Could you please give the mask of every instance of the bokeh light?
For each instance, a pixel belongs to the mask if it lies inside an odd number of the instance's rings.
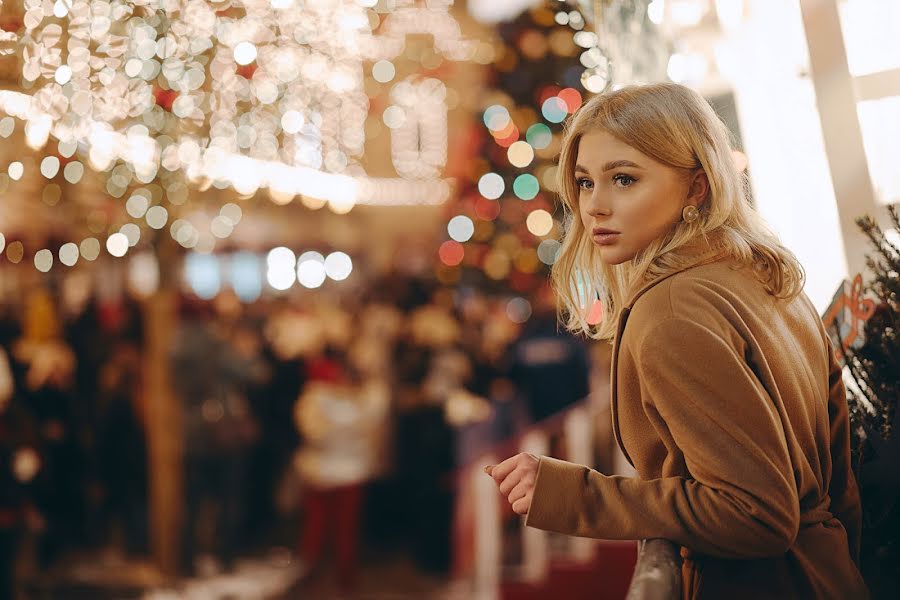
[[[525,298],[517,297],[510,300],[507,304],[506,309],[506,313],[508,317],[512,322],[520,324],[525,323],[531,317],[532,311],[531,304]]]
[[[149,226],[154,229],[162,229],[166,225],[168,218],[168,211],[163,206],[153,206],[147,210],[145,218]]]
[[[526,224],[528,229],[533,235],[541,237],[547,235],[553,229],[553,218],[548,211],[541,209],[530,212],[526,220]]]
[[[579,91],[573,88],[565,88],[559,92],[558,96],[564,103],[568,112],[573,114],[582,105],[582,97]]]
[[[463,243],[468,241],[473,235],[475,230],[473,221],[468,217],[463,215],[459,215],[454,217],[449,221],[447,229],[450,237],[455,241]]]
[[[44,177],[50,180],[58,174],[60,167],[60,161],[58,157],[54,156],[46,156],[41,162],[41,172]]]
[[[34,257],[34,264],[36,269],[41,272],[47,272],[52,268],[53,262],[53,255],[51,251],[47,249],[37,251]]]
[[[521,168],[527,167],[534,160],[534,150],[531,145],[524,141],[515,141],[509,148],[507,152],[509,161],[513,166]]]
[[[542,114],[546,120],[552,123],[560,123],[565,120],[568,113],[568,108],[565,102],[557,96],[553,96],[544,101],[541,108]]]
[[[76,184],[80,182],[84,174],[84,164],[78,161],[72,161],[65,166],[63,170],[65,180],[72,184]]]
[[[296,263],[295,254],[289,249],[285,247],[278,247],[271,250],[267,256],[267,280],[270,286],[275,289],[281,291],[289,289],[296,282]]]
[[[221,270],[218,258],[210,254],[190,252],[185,259],[185,276],[193,292],[200,298],[209,300],[215,297],[221,289]]]
[[[549,239],[548,240],[544,240],[539,244],[537,252],[539,260],[549,266],[554,264],[556,261],[558,253],[561,247],[560,241]]]
[[[383,113],[383,120],[386,126],[392,129],[398,129],[406,123],[406,116],[403,108],[396,106],[388,106]]]
[[[136,218],[142,218],[147,211],[149,204],[148,199],[141,195],[135,194],[130,197],[126,203],[126,210],[131,217]]]
[[[19,241],[14,241],[8,245],[6,249],[7,259],[14,264],[18,264],[24,257],[24,245]]]
[[[7,171],[11,179],[18,181],[23,176],[24,172],[24,164],[18,161],[12,161],[8,166]]]
[[[450,240],[443,243],[439,249],[439,255],[441,262],[448,266],[457,266],[462,262],[465,252],[464,247],[458,242]]]
[[[233,55],[236,63],[240,65],[247,65],[255,61],[257,57],[257,47],[250,42],[244,41],[237,44],[234,49]]]
[[[505,185],[502,177],[496,173],[491,172],[485,174],[479,179],[478,188],[481,195],[490,200],[495,200],[504,194]]]
[[[342,281],[347,279],[353,271],[353,265],[351,257],[343,252],[337,251],[329,254],[326,258],[324,263],[326,275],[330,278],[336,281]]]
[[[396,72],[394,64],[387,60],[379,60],[373,65],[372,72],[373,78],[380,83],[387,83],[394,79]]]
[[[321,287],[327,277],[325,265],[325,258],[319,253],[314,251],[310,251],[302,254],[297,262],[297,280],[302,286],[312,289]]]
[[[90,237],[83,240],[80,244],[80,253],[83,258],[88,261],[95,261],[99,256],[101,248],[99,240],[98,239]]]
[[[511,123],[511,118],[507,109],[500,105],[492,105],[485,110],[483,117],[484,124],[492,133],[500,132],[509,127]]]
[[[234,226],[231,220],[220,215],[215,217],[214,217],[210,224],[210,230],[213,235],[218,238],[226,238],[232,234]]]
[[[133,247],[140,241],[141,230],[135,223],[127,223],[120,228],[120,232],[127,237],[128,241],[129,247]]]
[[[546,124],[540,123],[536,123],[528,128],[526,135],[526,141],[534,148],[539,150],[547,148],[552,141],[552,133],[550,129]]]
[[[59,258],[61,263],[67,266],[73,266],[77,263],[79,256],[79,247],[74,243],[70,242],[62,245],[59,251]]]
[[[106,244],[107,251],[114,257],[121,257],[125,255],[129,247],[129,240],[123,233],[114,233],[108,237]]]
[[[262,287],[261,261],[256,254],[245,251],[235,253],[231,258],[229,274],[232,288],[241,301],[248,303],[254,301],[261,295]]]
[[[487,199],[488,198],[479,197],[475,203],[475,213],[479,220],[486,221],[493,221],[498,217],[501,211],[501,204],[498,202]]]
[[[540,190],[540,186],[536,177],[529,173],[518,175],[514,181],[513,190],[517,197],[523,200],[531,200],[535,198]]]

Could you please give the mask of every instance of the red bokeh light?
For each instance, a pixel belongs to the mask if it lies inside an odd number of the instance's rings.
[[[478,218],[485,221],[493,221],[498,217],[501,211],[501,207],[499,201],[489,200],[480,196],[475,205],[475,213]]]
[[[582,105],[582,97],[579,91],[573,88],[565,88],[558,93],[557,95],[565,104],[569,113],[573,113]]]
[[[452,240],[448,240],[441,245],[439,249],[439,257],[444,264],[448,266],[458,266],[462,261],[465,254],[464,247],[458,242]]]

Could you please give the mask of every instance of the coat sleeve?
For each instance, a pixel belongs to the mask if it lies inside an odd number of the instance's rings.
[[[703,325],[673,316],[656,323],[637,346],[643,407],[659,427],[666,427],[682,453],[692,478],[668,477],[651,480],[605,475],[585,467],[542,456],[526,525],[573,535],[611,539],[665,538],[701,553],[728,558],[750,558],[781,555],[792,545],[799,531],[799,501],[782,423],[772,399],[745,360],[743,352]]]
[[[830,339],[826,336],[829,354],[829,395],[828,410],[830,425],[830,446],[832,462],[831,478],[828,491],[831,501],[831,512],[843,525],[847,533],[850,552],[854,562],[859,563],[861,520],[861,510],[860,497],[851,462],[849,415],[846,390],[842,377],[842,368],[835,358],[834,347]]]

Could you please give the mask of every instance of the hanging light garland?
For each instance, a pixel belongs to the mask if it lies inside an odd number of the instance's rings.
[[[388,93],[391,103],[385,110],[385,119],[397,121],[391,132],[392,161],[398,177],[371,177],[361,165],[370,103],[365,88],[364,62],[375,62],[386,82],[410,35],[430,34],[435,45],[422,67],[433,68],[442,60],[488,62],[493,54],[489,43],[463,39],[458,23],[450,12],[454,0],[395,0],[391,9],[374,10],[374,3],[361,0],[222,0],[208,2],[61,0],[49,4],[41,0],[24,0],[21,30],[0,32],[0,56],[21,55],[20,90],[0,89],[0,112],[24,123],[25,145],[39,151],[54,137],[66,164],[49,155],[41,163],[41,173],[50,180],[62,170],[68,182],[78,184],[86,168],[107,173],[106,192],[121,198],[131,187],[161,182],[163,196],[125,202],[137,228],[124,225],[103,244],[114,257],[123,255],[138,242],[143,228],[162,229],[184,201],[187,183],[200,190],[230,188],[245,198],[266,187],[275,203],[285,204],[298,197],[306,204],[327,203],[336,213],[346,213],[356,205],[442,204],[453,194],[450,182],[441,177],[447,158],[447,89],[440,80],[416,75],[397,81]],[[189,249],[212,251],[216,239],[226,239],[238,223],[222,213],[211,220],[208,232],[200,233],[189,219],[175,219],[169,229],[174,239]],[[95,237],[76,244],[83,259],[93,255]],[[23,177],[23,165],[13,163],[8,170],[13,180]],[[39,268],[52,267],[46,252],[40,252]],[[72,262],[68,245],[64,262]]]

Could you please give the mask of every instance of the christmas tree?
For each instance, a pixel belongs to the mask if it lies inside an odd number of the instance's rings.
[[[498,24],[494,61],[490,69],[487,93],[481,98],[483,122],[471,145],[478,158],[461,181],[457,202],[447,203],[448,238],[440,247],[436,272],[439,282],[450,285],[469,285],[494,293],[530,294],[546,280],[549,268],[555,260],[562,233],[562,211],[555,199],[556,163],[562,142],[564,122],[589,96],[617,85],[664,79],[670,51],[659,29],[648,17],[646,0],[605,6],[602,20],[585,8],[589,3],[558,0],[546,0],[510,21]]]
[[[876,299],[876,308],[865,324],[865,338],[861,346],[844,349],[839,346],[850,374],[848,399],[852,429],[853,460],[861,490],[863,517],[861,567],[874,597],[897,597],[900,592],[900,578],[895,567],[900,563],[900,468],[900,437],[894,433],[900,428],[898,405],[900,401],[900,337],[897,332],[900,321],[900,244],[890,239],[870,216],[857,219],[857,223],[876,250],[866,261],[874,276],[866,291]],[[895,231],[900,231],[900,219],[896,205],[887,207]]]

